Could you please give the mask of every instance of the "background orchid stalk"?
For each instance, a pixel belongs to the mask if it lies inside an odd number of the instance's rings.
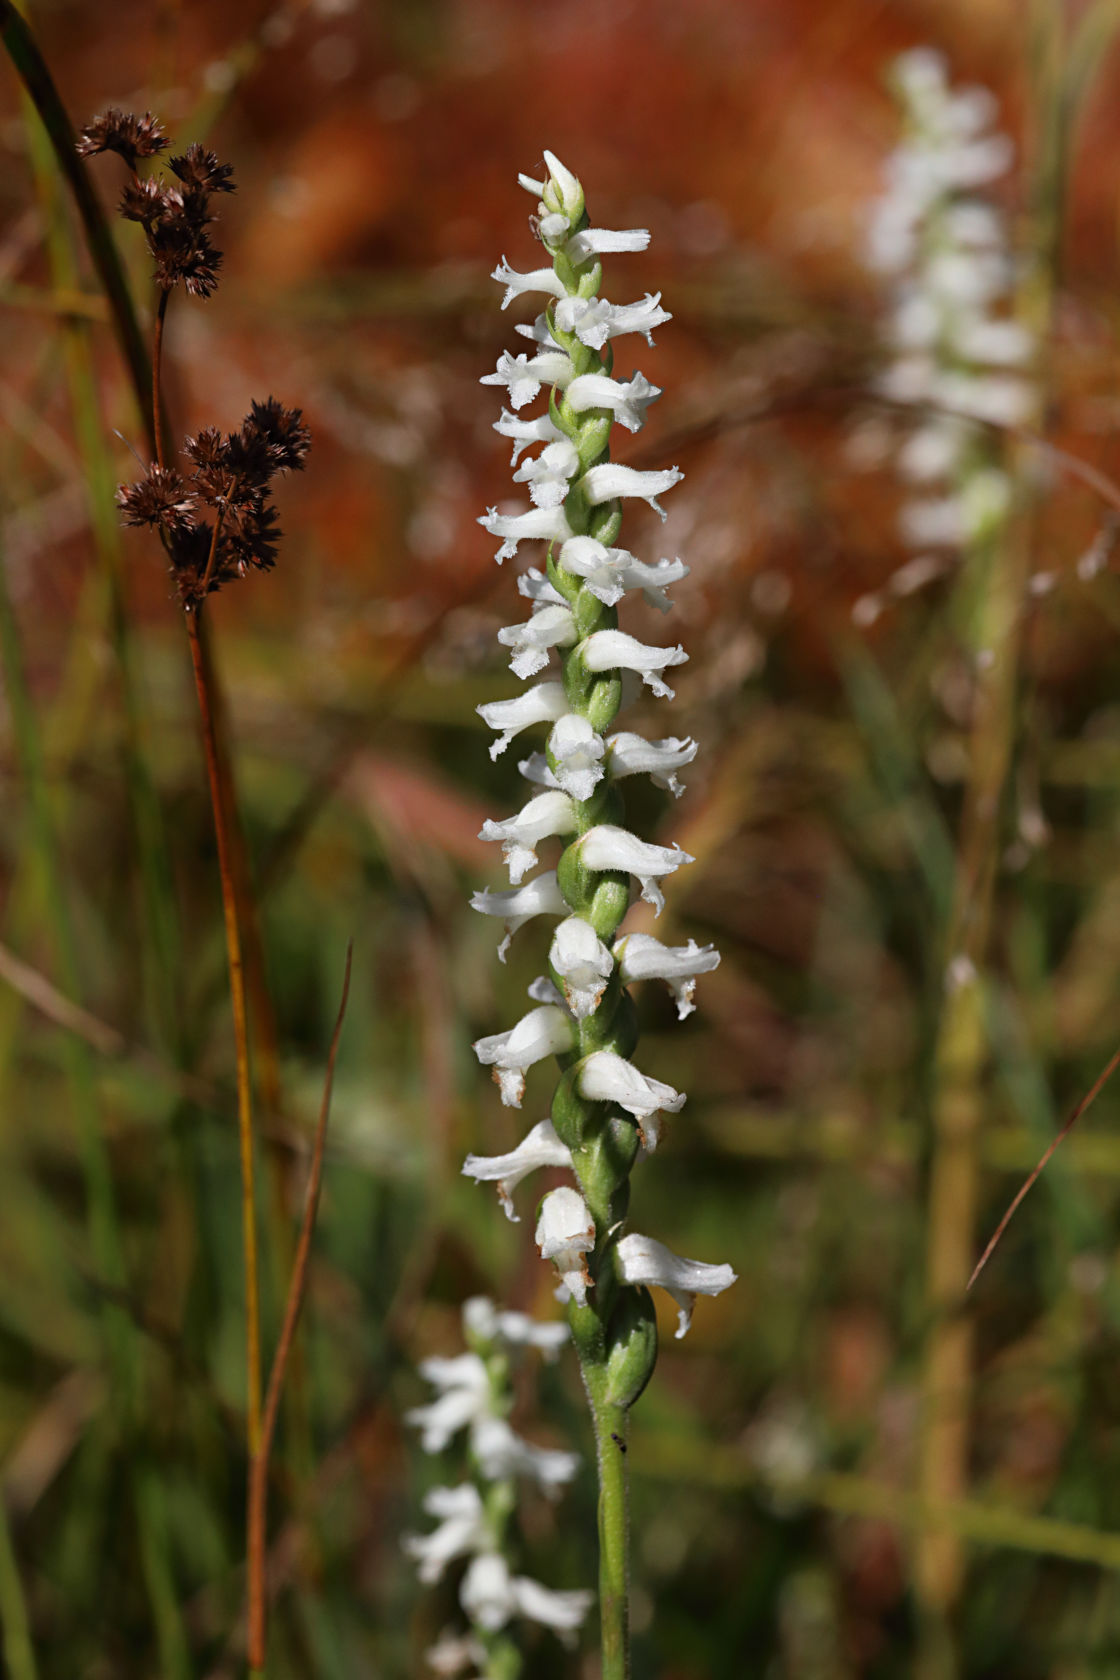
[[[515,1616],[549,1627],[565,1642],[572,1642],[593,1597],[587,1590],[556,1592],[527,1577],[515,1575],[510,1567],[511,1533],[518,1477],[528,1478],[552,1498],[571,1480],[580,1462],[574,1453],[536,1446],[517,1435],[507,1421],[512,1406],[511,1359],[530,1346],[553,1360],[570,1337],[565,1323],[540,1323],[519,1312],[501,1311],[486,1297],[471,1297],[463,1306],[463,1328],[469,1350],[457,1356],[424,1359],[419,1369],[436,1391],[435,1400],[408,1413],[405,1420],[420,1430],[423,1450],[439,1454],[461,1433],[467,1432],[471,1478],[454,1486],[436,1486],[424,1497],[424,1508],[438,1523],[427,1535],[406,1537],[405,1548],[417,1561],[421,1581],[434,1585],[452,1561],[469,1560],[460,1585],[460,1602],[470,1625],[467,1633],[445,1632],[427,1654],[430,1667],[441,1675],[477,1674],[488,1680],[515,1680],[522,1670],[519,1647],[508,1629]]]
[[[915,556],[896,572],[885,590],[859,599],[855,611],[856,622],[872,623],[890,597],[909,595],[948,569],[960,554],[997,536],[1009,513],[1012,484],[1003,461],[1003,442],[992,430],[1028,422],[1036,406],[1033,383],[1025,371],[1037,352],[1034,335],[1011,308],[1019,269],[1010,252],[1004,217],[990,195],[991,185],[1007,172],[1014,158],[1010,140],[992,126],[998,109],[991,93],[983,87],[950,88],[945,58],[935,50],[921,48],[902,54],[891,67],[891,82],[903,117],[904,137],[885,165],[886,187],[871,216],[867,252],[868,265],[889,283],[887,335],[890,358],[877,384],[893,402],[916,405],[920,416],[898,451],[897,468],[909,491],[899,515],[901,536]]]
[[[635,877],[644,900],[660,912],[663,880],[691,858],[679,847],[651,844],[626,830],[619,781],[642,772],[677,795],[677,771],[694,757],[695,743],[612,732],[627,672],[637,674],[656,696],[673,697],[664,673],[687,658],[682,648],[648,646],[618,628],[617,603],[631,590],[665,611],[665,588],[688,574],[679,558],[644,564],[618,545],[624,500],[638,497],[664,515],[657,499],[680,480],[678,468],[642,472],[610,461],[612,426],[638,431],[659,391],[637,372],[627,382],[613,378],[613,338],[636,332],[646,336],[669,318],[656,294],[622,307],[600,296],[602,254],[646,249],[648,232],[590,227],[579,180],[546,151],[547,178],[519,180],[540,200],[532,225],[552,264],[521,274],[503,261],[493,276],[507,287],[503,307],[525,292],[547,295],[546,311],[520,331],[532,351],[503,357],[484,382],[505,388],[510,400],[495,428],[513,441],[513,465],[538,444],[514,475],[528,486],[532,506],[513,514],[490,510],[479,522],[500,540],[499,564],[529,538],[548,543],[546,570],[531,569],[518,583],[531,605],[529,620],[499,633],[517,675],[535,677],[556,650],[562,677],[537,683],[520,696],[478,708],[497,735],[496,757],[523,728],[549,726],[546,750],[521,762],[522,775],[539,790],[515,817],[485,825],[483,837],[501,841],[514,890],[476,894],[474,908],[504,920],[508,936],[537,913],[558,916],[549,954],[549,973],[529,989],[537,1005],[509,1031],[478,1040],[476,1053],[493,1070],[505,1104],[521,1106],[527,1069],[543,1058],[558,1056],[562,1071],[550,1112],[508,1156],[468,1158],[465,1173],[495,1181],[510,1218],[515,1184],[537,1165],[571,1169],[576,1183],[548,1192],[539,1208],[536,1243],[559,1272],[595,1425],[600,1485],[600,1586],[604,1680],[628,1674],[628,1571],[625,1462],[628,1410],[646,1386],[656,1360],[656,1318],[648,1286],[662,1285],[676,1300],[684,1335],[696,1293],[716,1294],[735,1280],[731,1267],[681,1259],[654,1239],[626,1232],[632,1166],[657,1146],[660,1113],[679,1111],[685,1096],[635,1066],[636,1014],[627,987],[637,979],[661,978],[670,983],[682,1017],[690,1011],[695,977],[719,962],[712,947],[668,947],[647,935],[619,935]],[[566,842],[557,867],[521,884],[541,842],[555,836]],[[547,412],[526,420],[516,412],[548,387]]]

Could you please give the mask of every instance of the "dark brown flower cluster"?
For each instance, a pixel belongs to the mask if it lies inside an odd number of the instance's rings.
[[[170,144],[158,120],[148,111],[141,117],[111,107],[83,128],[77,147],[79,155],[86,157],[108,151],[117,152],[134,171],[138,159],[152,157]]]
[[[239,431],[223,435],[217,428],[206,428],[183,445],[194,469],[186,477],[175,469],[152,466],[141,481],[118,488],[117,500],[126,524],[158,528],[184,606],[191,611],[211,592],[254,568],[268,571],[275,563],[279,539],[278,514],[271,500],[271,483],[276,474],[303,468],[311,439],[299,409],[287,409],[272,397],[263,403],[254,402]]]
[[[112,150],[120,155],[132,170],[132,179],[126,184],[119,206],[121,216],[142,224],[155,265],[155,279],[163,291],[170,292],[181,281],[190,294],[208,299],[217,286],[223,252],[214,247],[207,230],[215,218],[209,206],[212,194],[234,191],[232,166],[220,163],[214,153],[195,143],[182,155],[167,160],[177,184],[171,184],[158,176],[140,177],[136,172],[137,161],[163,151],[169,143],[156,119],[147,112],[142,118],[112,108],[84,128],[77,150],[82,157]]]

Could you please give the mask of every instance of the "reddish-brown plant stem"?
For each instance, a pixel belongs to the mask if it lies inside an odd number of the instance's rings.
[[[348,944],[341,997],[331,1041],[308,1178],[303,1217],[295,1255],[280,1334],[270,1372],[259,1445],[250,1465],[248,1536],[248,1661],[251,1674],[263,1673],[266,1659],[267,1626],[266,1553],[265,1549],[269,1460],[286,1370],[303,1301],[322,1177],[326,1135],[335,1066],[349,993],[353,945]]]
[[[154,329],[152,364],[152,421],[157,463],[161,469],[166,466],[163,434],[161,384],[162,345],[165,320],[170,292],[168,288],[161,287]]]
[[[246,1325],[247,1402],[247,1442],[251,1461],[259,1449],[261,1426],[261,1376],[259,1275],[254,1176],[254,1152],[247,1007],[244,968],[226,807],[198,613],[196,609],[185,614],[200,720],[217,847],[235,1039],[240,1167],[241,1172]]]

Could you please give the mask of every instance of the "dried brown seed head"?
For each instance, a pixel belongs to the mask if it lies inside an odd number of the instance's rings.
[[[196,525],[196,510],[192,493],[177,470],[152,465],[143,479],[132,484],[119,486],[115,497],[126,524],[138,526],[160,526],[166,531],[183,531]]]
[[[117,153],[134,169],[138,159],[154,156],[170,144],[158,120],[148,111],[141,117],[111,107],[84,127],[77,145],[79,156],[87,157],[110,151]]]
[[[168,161],[172,171],[187,186],[203,194],[235,191],[236,187],[232,179],[234,166],[220,163],[215,154],[196,143],[192,143],[184,155],[171,157]]]

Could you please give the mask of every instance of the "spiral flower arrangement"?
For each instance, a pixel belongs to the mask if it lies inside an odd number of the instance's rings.
[[[888,358],[877,387],[892,402],[915,407],[917,417],[898,450],[897,467],[908,493],[900,511],[900,535],[915,555],[894,574],[885,591],[862,597],[854,609],[857,623],[872,624],[890,599],[910,595],[949,569],[956,557],[1003,528],[1013,488],[993,429],[1012,428],[1031,420],[1037,396],[1027,369],[1037,350],[1032,332],[1011,314],[1018,274],[1004,217],[990,195],[990,185],[1006,173],[1015,155],[1009,138],[995,129],[996,101],[982,86],[951,88],[945,58],[933,49],[918,48],[898,56],[889,75],[903,122],[903,139],[886,162],[884,191],[873,207],[868,230],[867,263],[888,287],[886,342]]]
[[[485,824],[483,837],[501,842],[512,889],[476,893],[473,907],[505,923],[502,957],[515,930],[539,914],[556,916],[546,975],[529,987],[535,1006],[513,1027],[474,1044],[480,1062],[492,1068],[504,1104],[521,1107],[528,1068],[553,1055],[561,1069],[550,1112],[509,1155],[467,1158],[465,1174],[496,1183],[507,1216],[516,1219],[511,1192],[538,1165],[569,1169],[575,1181],[545,1194],[539,1208],[535,1240],[559,1274],[595,1426],[600,1484],[600,1598],[604,1680],[628,1673],[626,1475],[627,1413],[652,1375],[658,1346],[651,1285],[665,1287],[678,1303],[680,1336],[687,1330],[696,1294],[717,1294],[736,1280],[731,1267],[680,1258],[654,1238],[626,1231],[632,1168],[658,1146],[660,1114],[680,1111],[685,1095],[636,1066],[637,1018],[628,987],[650,977],[669,982],[682,1019],[691,1011],[696,977],[719,963],[712,947],[666,945],[648,935],[621,931],[635,877],[644,900],[660,912],[663,879],[692,860],[680,847],[651,844],[625,828],[621,781],[641,772],[678,795],[678,772],[696,756],[695,742],[671,737],[651,742],[614,726],[631,672],[659,696],[672,698],[664,673],[687,658],[681,646],[649,647],[618,627],[618,603],[635,589],[660,611],[668,609],[667,588],[688,574],[679,558],[644,563],[619,545],[623,503],[636,496],[663,514],[658,499],[684,476],[676,467],[641,472],[609,459],[613,426],[637,433],[659,391],[637,371],[626,381],[613,377],[613,339],[636,331],[646,337],[670,318],[657,295],[616,306],[600,294],[604,254],[646,249],[649,232],[590,227],[581,182],[548,151],[546,180],[518,177],[540,203],[531,224],[552,263],[520,274],[503,261],[493,276],[505,287],[504,307],[524,293],[544,293],[548,305],[532,324],[518,326],[532,351],[504,355],[483,382],[504,388],[510,401],[494,428],[513,442],[514,481],[528,486],[531,506],[515,514],[489,510],[479,523],[500,540],[499,564],[530,538],[547,543],[545,570],[529,569],[518,583],[531,605],[529,620],[498,632],[521,679],[538,676],[556,649],[561,669],[516,697],[478,708],[496,734],[495,758],[522,729],[548,724],[547,746],[521,762],[521,773],[537,791],[513,818]],[[556,868],[525,879],[543,839],[566,841]],[[547,387],[547,408],[533,419],[518,412]]]
[[[515,1680],[521,1672],[521,1657],[508,1626],[517,1617],[551,1628],[564,1643],[572,1643],[593,1595],[585,1590],[555,1591],[528,1577],[513,1574],[511,1529],[519,1478],[533,1483],[554,1498],[576,1473],[579,1461],[574,1453],[536,1445],[518,1435],[510,1425],[512,1360],[532,1347],[553,1361],[570,1337],[564,1323],[540,1323],[520,1312],[499,1310],[490,1299],[478,1295],[464,1302],[461,1319],[468,1350],[454,1357],[429,1357],[420,1363],[420,1373],[436,1390],[433,1401],[406,1414],[406,1422],[419,1429],[424,1452],[440,1454],[456,1436],[467,1435],[470,1478],[452,1486],[438,1485],[429,1490],[422,1504],[437,1526],[425,1534],[405,1537],[405,1549],[416,1561],[421,1582],[435,1584],[454,1560],[468,1560],[459,1588],[459,1601],[470,1625],[466,1633],[448,1630],[427,1653],[428,1665],[438,1674],[479,1673],[491,1680]]]

